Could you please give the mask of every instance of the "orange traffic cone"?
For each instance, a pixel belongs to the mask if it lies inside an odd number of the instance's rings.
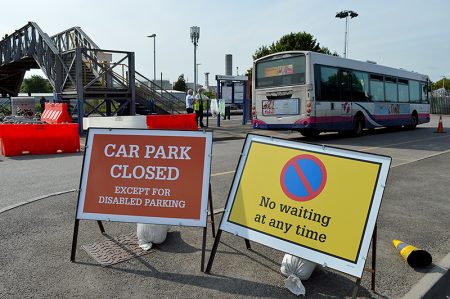
[[[444,129],[443,128],[442,120],[442,116],[440,116],[437,129],[435,132],[436,133],[445,133]]]
[[[425,250],[421,250],[411,245],[405,243],[399,240],[393,240],[394,245],[405,261],[412,267],[423,267],[427,266],[432,263],[432,258],[430,254]]]

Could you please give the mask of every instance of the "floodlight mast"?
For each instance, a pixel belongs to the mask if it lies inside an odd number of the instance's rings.
[[[197,68],[196,55],[196,51],[200,34],[200,28],[197,26],[194,26],[190,27],[190,34],[191,40],[194,45],[194,93],[198,92],[197,91]]]
[[[348,36],[349,26],[348,17],[353,18],[358,16],[358,13],[355,12],[350,10],[343,10],[345,11],[338,12],[335,17],[337,18],[344,19],[344,17],[346,21],[345,28],[345,37],[344,54],[344,58],[347,58],[348,50]]]

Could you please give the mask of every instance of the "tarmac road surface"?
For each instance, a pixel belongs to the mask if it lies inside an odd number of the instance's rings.
[[[268,298],[297,298],[284,288],[280,267],[283,253],[252,242],[252,250],[247,250],[243,239],[223,232],[210,276],[200,272],[202,230],[197,228],[172,227],[166,242],[147,255],[108,267],[102,267],[78,246],[75,264],[69,261],[77,196],[78,180],[82,155],[72,155],[8,158],[1,159],[0,170],[2,194],[0,198],[0,298]],[[383,134],[371,133],[357,139],[342,139],[334,136],[320,137],[314,142],[383,154],[390,153],[394,158],[378,219],[376,293],[370,292],[370,274],[364,272],[358,298],[398,298],[406,294],[430,271],[437,271],[432,267],[448,255],[450,246],[449,232],[450,224],[450,187],[448,176],[450,172],[450,139],[445,135],[432,134],[431,125],[413,131],[416,142],[408,141],[404,131]],[[243,140],[223,140],[214,142],[213,151],[212,184],[215,209],[223,208]],[[308,298],[350,298],[355,278],[319,266],[308,281],[304,282]],[[107,235],[103,237],[94,221],[81,221],[78,245],[88,244],[135,231],[136,224],[105,223]],[[392,239],[399,239],[431,252],[434,264],[422,269],[413,269],[405,263],[392,245]],[[214,240],[208,227],[207,259]],[[11,209],[4,209],[33,198],[42,199]],[[280,132],[278,137],[299,138],[288,132]],[[232,139],[240,138],[246,131],[239,129]],[[9,171],[19,171],[10,178]],[[371,261],[371,252],[368,253],[368,266]],[[222,215],[216,214],[216,224]],[[63,192],[57,195],[49,194]]]

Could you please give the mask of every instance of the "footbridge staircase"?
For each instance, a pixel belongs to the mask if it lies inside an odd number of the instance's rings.
[[[31,22],[11,34],[4,36],[0,42],[0,96],[17,96],[26,71],[33,69],[41,69],[54,89],[54,98],[56,102],[66,102],[70,104],[71,113],[81,125],[83,117],[145,114],[172,114],[183,113],[185,104],[170,93],[135,70],[135,57],[134,52],[100,49],[80,27],[74,27],[52,36],[46,35],[35,22]]]

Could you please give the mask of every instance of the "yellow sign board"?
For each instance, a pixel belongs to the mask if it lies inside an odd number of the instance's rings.
[[[242,158],[229,196],[225,215],[220,229],[243,236],[249,239],[319,263],[333,264],[337,262],[336,269],[357,276],[350,268],[354,270],[360,258],[367,255],[368,245],[363,246],[364,239],[370,239],[381,200],[382,190],[380,183],[384,184],[391,158],[346,150],[299,143],[253,135],[248,136]],[[361,251],[367,247],[366,253]],[[345,267],[338,266],[341,262]]]

